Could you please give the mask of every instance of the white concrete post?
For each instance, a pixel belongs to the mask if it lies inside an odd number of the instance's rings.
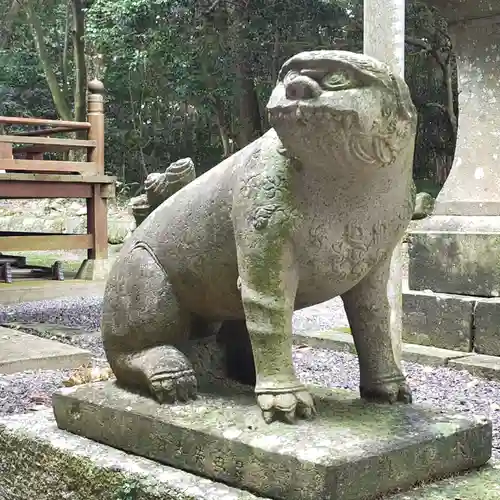
[[[363,13],[364,23],[364,32],[363,49],[364,53],[388,64],[394,72],[404,77],[404,61],[405,49],[404,45],[405,31],[405,0],[364,0],[364,9]],[[391,264],[391,272],[387,290],[391,308],[391,331],[394,352],[397,363],[401,366],[402,336],[402,250],[400,242],[393,253]]]

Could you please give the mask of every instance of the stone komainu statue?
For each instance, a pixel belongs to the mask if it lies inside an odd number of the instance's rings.
[[[196,173],[194,164],[191,158],[184,158],[172,163],[168,166],[164,173],[152,173],[148,175],[144,184],[145,194],[132,198],[129,205],[137,226],[139,226],[149,214],[153,211],[164,201],[180,189],[196,178]]]
[[[242,366],[252,364],[257,401],[267,423],[278,417],[290,421],[315,414],[314,400],[296,377],[292,361],[292,312],[341,295],[359,356],[361,397],[371,400],[411,402],[411,392],[393,356],[387,286],[391,253],[411,220],[415,193],[411,175],[417,115],[405,82],[377,60],[364,55],[341,51],[302,52],[286,61],[267,106],[272,129],[167,199],[150,215],[125,244],[110,273],[105,292],[102,328],[105,351],[119,384],[132,390],[139,390],[162,402],[185,401],[196,396],[197,381],[186,351],[189,339],[211,334],[225,328],[225,341],[232,356],[250,356],[237,362]],[[251,339],[251,352],[229,348],[239,343],[245,334]]]

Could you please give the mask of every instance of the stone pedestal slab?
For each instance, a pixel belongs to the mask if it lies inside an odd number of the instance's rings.
[[[473,336],[473,319],[474,307],[476,302],[474,297],[465,297],[457,295],[435,293],[411,290],[403,292],[403,309],[405,313],[403,317],[403,342],[438,347],[444,349],[458,350],[468,352],[472,350]]]
[[[466,216],[433,216],[424,220],[408,234],[409,268],[408,282],[410,290],[429,290],[434,292],[492,297],[499,296],[500,292],[500,217]]]
[[[474,354],[472,355],[461,358],[450,359],[448,365],[453,368],[459,370],[466,370],[474,376],[490,380],[500,380],[500,357],[478,354]]]
[[[196,500],[269,500],[198,476],[139,457],[124,452],[58,429],[51,410],[11,416],[0,416],[0,500]]]
[[[25,414],[0,417],[0,499],[5,500],[59,500],[63,499],[82,500],[271,500],[217,482],[134,455],[58,429],[51,410],[45,410]],[[500,498],[500,463],[490,462],[485,467],[463,474],[432,483],[427,483],[412,490],[382,497],[386,500],[493,500]]]
[[[498,500],[500,497],[500,464],[496,463],[471,472],[467,474],[455,476],[430,484],[425,484],[418,488],[410,492],[399,493],[383,500]]]
[[[315,394],[319,415],[315,420],[291,425],[278,422],[268,425],[263,422],[252,393],[243,389],[220,388],[217,395],[202,394],[195,402],[181,405],[162,406],[149,399],[126,392],[112,383],[100,383],[61,390],[54,394],[53,403],[56,420],[60,428],[114,447],[225,483],[275,500],[368,500],[398,488],[407,488],[419,481],[450,474],[482,465],[489,459],[491,451],[491,424],[487,421],[410,405],[378,405],[361,402],[348,391],[332,392],[316,389]]]

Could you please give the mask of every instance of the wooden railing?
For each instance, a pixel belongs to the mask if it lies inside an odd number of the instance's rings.
[[[103,100],[104,88],[102,83],[95,80],[89,83],[86,122],[0,116],[0,129],[4,131],[0,138],[0,198],[85,198],[87,202],[87,234],[80,235],[0,232],[0,252],[7,251],[68,249],[88,249],[88,259],[107,259],[107,198],[114,196],[115,178],[104,174],[104,117]],[[79,138],[53,137],[65,133],[78,134]],[[19,131],[20,127],[39,128]],[[53,159],[54,155],[58,156],[65,155],[64,159]]]
[[[88,122],[78,122],[32,118],[8,117],[0,117],[0,125],[6,126],[28,126],[49,127],[41,129],[0,135],[0,143],[4,145],[0,151],[0,170],[22,172],[49,172],[60,173],[65,172],[86,175],[104,175],[104,129],[103,86],[99,81],[94,81],[89,84],[88,101]],[[44,153],[68,152],[84,148],[87,152],[87,161],[65,161],[43,160]],[[73,139],[48,137],[56,134],[82,131],[87,134],[87,139]],[[13,148],[13,144],[20,145]]]

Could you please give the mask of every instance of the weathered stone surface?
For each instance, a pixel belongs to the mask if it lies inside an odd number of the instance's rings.
[[[474,314],[475,326],[474,349],[477,353],[495,356],[500,356],[500,299],[493,299],[477,298]]]
[[[429,484],[425,484],[420,487],[414,489],[414,491],[396,494],[386,498],[386,500],[498,500],[500,497],[500,465],[498,462],[490,464],[475,471],[470,472],[463,475],[455,476]]]
[[[413,290],[430,290],[435,292],[492,297],[497,297],[500,293],[500,226],[500,217],[492,217],[476,216],[472,217],[458,216],[434,216],[422,220],[418,227],[408,233],[409,265],[409,287]]]
[[[438,366],[447,366],[452,359],[464,359],[474,354],[470,353],[464,353],[464,352],[416,344],[406,343],[403,346],[403,359],[406,361],[413,362],[425,365]]]
[[[121,449],[243,488],[261,495],[281,500],[326,500],[369,499],[398,487],[408,487],[418,481],[463,470],[483,464],[489,459],[491,451],[491,424],[483,420],[415,406],[370,404],[354,398],[349,391],[314,390],[320,417],[312,422],[305,421],[295,426],[278,422],[268,425],[263,422],[250,390],[221,392],[219,396],[203,394],[192,403],[162,406],[149,398],[145,398],[116,387],[115,383],[97,383],[56,392],[53,399],[55,416],[59,427]]]
[[[114,261],[114,257],[110,257],[106,259],[85,259],[82,263],[76,275],[76,279],[81,280],[91,280],[104,281],[107,279],[109,272],[111,266]]]
[[[360,355],[361,393],[367,400],[411,402],[411,393],[393,352],[390,303],[400,299],[388,285],[391,256],[412,217],[415,195],[412,174],[416,113],[405,80],[380,62],[365,55],[341,51],[316,51],[300,53],[284,63],[267,107],[273,129],[181,189],[150,214],[126,242],[110,274],[104,298],[102,330],[107,357],[116,376],[123,386],[141,390],[160,401],[184,400],[194,397],[197,383],[185,352],[177,348],[190,332],[195,335],[218,329],[221,322],[235,321],[248,326],[248,334],[242,326],[226,337],[226,347],[249,335],[252,346],[246,350],[246,363],[255,363],[255,392],[265,420],[308,418],[315,412],[312,399],[295,375],[292,359],[292,309],[310,306],[342,294],[351,328]],[[193,317],[197,327],[189,329]]]
[[[432,213],[434,206],[434,198],[429,193],[421,192],[416,195],[416,199],[414,212],[412,218],[414,220],[419,220],[424,218],[428,216]]]
[[[183,158],[170,164],[164,173],[150,173],[146,179],[144,186],[146,192],[142,195],[131,199],[129,205],[131,211],[136,222],[136,226],[139,226],[147,216],[169,197],[196,178],[196,173],[194,164],[191,158]]]
[[[108,244],[115,245],[123,243],[130,235],[133,227],[131,221],[125,218],[120,220],[116,219],[108,218]]]
[[[499,3],[495,0],[432,0],[432,4],[440,8],[440,12],[451,21],[450,28],[451,40],[457,59],[460,92],[459,97],[459,114],[457,143],[453,168],[444,186],[436,200],[435,215],[488,216],[500,216],[500,173],[497,161],[500,157],[500,143],[496,134],[500,127],[500,116],[495,105],[500,99],[500,87],[499,68],[496,55],[500,41],[500,32],[498,28]]]
[[[293,333],[293,341],[295,345],[305,344],[312,347],[321,348],[326,348],[341,351],[356,353],[354,342],[352,335],[341,332],[348,329],[338,328],[333,330],[310,332],[306,331]]]
[[[403,292],[403,340],[410,343],[433,346],[445,349],[458,350],[469,352],[472,348],[473,313],[475,301],[473,297],[463,297],[455,295],[416,291],[410,291]]]
[[[294,344],[345,352],[356,353],[353,337],[345,333],[341,333],[337,330],[333,330],[316,332],[299,332],[294,334]],[[459,351],[409,343],[402,344],[402,359],[406,361],[418,363],[426,365],[445,366],[452,359],[462,358],[473,355],[473,353],[466,353]]]
[[[82,349],[47,339],[39,338],[39,337],[4,327],[0,327],[0,373],[4,374],[13,373],[27,370],[48,369],[58,369],[75,368],[90,362],[92,356],[90,352]]]
[[[60,500],[65,497],[74,500],[131,500],[135,498],[143,500],[267,500],[262,497],[257,497],[246,491],[238,490],[150,460],[130,454],[58,429],[51,411],[45,410],[39,412],[0,418],[0,499],[5,500],[24,500],[34,498],[41,500]],[[386,496],[386,500],[492,500],[499,500],[500,468],[494,463],[475,471],[421,486],[412,491]]]
[[[0,418],[0,499],[5,500],[59,500],[64,499],[81,500],[267,500],[248,493],[143,458],[134,456],[118,450],[58,429],[51,411],[41,411],[34,413]]]
[[[410,261],[410,287],[414,289],[490,297],[498,297],[500,290],[500,200],[498,160],[500,156],[500,144],[496,136],[500,121],[500,115],[493,104],[500,99],[499,67],[494,57],[500,40],[497,16],[500,12],[499,3],[493,0],[484,0],[477,2],[462,0],[438,0],[432,4],[441,8],[441,13],[453,22],[450,26],[451,40],[458,59],[460,96],[460,109],[457,144],[454,162],[450,175],[437,198],[433,215],[424,221],[420,229],[430,231],[428,235],[416,234],[411,238],[415,242]]]
[[[46,215],[42,213],[38,216],[14,215],[0,216],[0,231],[47,232],[69,234],[86,233],[86,214],[78,216],[71,214]],[[130,233],[134,223],[134,218],[126,213],[120,213],[120,217],[108,217],[108,242],[113,245],[123,243]]]
[[[450,360],[449,365],[454,368],[466,370],[475,376],[482,377],[487,379],[500,380],[500,358],[496,356],[491,356],[479,354],[474,354],[465,358],[462,358]]]

